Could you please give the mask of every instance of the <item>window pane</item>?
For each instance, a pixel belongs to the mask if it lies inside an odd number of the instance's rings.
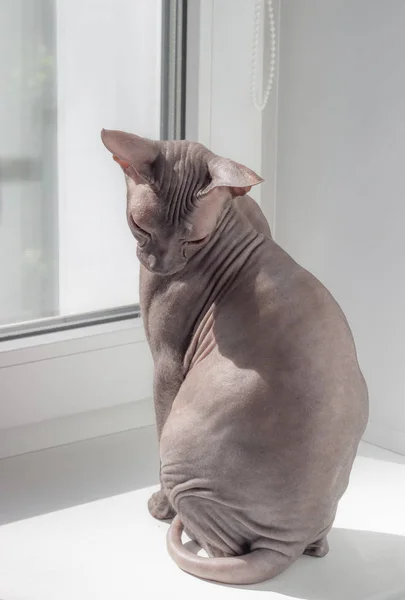
[[[100,141],[100,128],[129,130],[153,138],[159,137],[160,107],[161,1],[155,0],[0,0],[0,325],[57,315],[66,315],[136,303],[138,299],[138,266],[135,243],[126,224],[125,207],[125,185],[122,173]]]
[[[33,319],[45,315],[54,315],[58,310],[57,267],[57,191],[55,40],[55,32],[52,0],[2,0],[0,6],[0,236],[0,323]]]

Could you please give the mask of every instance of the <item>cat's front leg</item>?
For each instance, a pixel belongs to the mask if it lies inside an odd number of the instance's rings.
[[[174,400],[183,381],[182,366],[180,362],[166,359],[165,361],[159,361],[155,363],[154,386],[154,401],[159,447],[162,431],[164,426],[170,413]],[[151,515],[155,518],[161,520],[169,519],[174,517],[176,513],[161,486],[160,490],[152,494],[148,502],[148,508]]]

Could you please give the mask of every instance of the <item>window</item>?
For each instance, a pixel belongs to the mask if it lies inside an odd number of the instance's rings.
[[[134,242],[126,224],[124,179],[99,139],[102,127],[132,131],[148,137],[159,138],[161,126],[161,88],[162,8],[159,0],[16,0],[2,0],[0,9],[0,331],[7,331],[10,325],[19,329],[23,323],[51,317],[62,317],[134,304],[138,301],[138,269]]]

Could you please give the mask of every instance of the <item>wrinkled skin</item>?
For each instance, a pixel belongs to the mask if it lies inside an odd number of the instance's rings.
[[[359,368],[353,338],[342,311],[325,287],[273,241],[264,215],[246,192],[262,180],[246,167],[218,157],[199,144],[188,142],[154,142],[120,132],[102,131],[103,142],[124,170],[128,187],[127,212],[129,224],[138,242],[138,255],[141,261],[141,309],[155,366],[154,395],[161,461],[161,489],[149,500],[149,510],[158,520],[175,517],[168,534],[168,551],[181,568],[197,576],[227,583],[252,583],[276,576],[304,553],[322,557],[329,551],[326,537],[334,519],[338,502],[347,486],[358,444],[366,425],[368,410],[367,388]],[[197,557],[183,547],[180,537],[183,528],[212,558]]]

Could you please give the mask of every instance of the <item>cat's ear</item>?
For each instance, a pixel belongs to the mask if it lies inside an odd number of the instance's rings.
[[[215,188],[223,187],[228,188],[233,198],[244,195],[250,191],[251,187],[260,183],[264,180],[250,169],[230,159],[215,156],[209,161],[208,166],[209,172],[211,177],[211,181],[206,188],[202,191],[202,195],[207,194]]]
[[[130,166],[134,168],[137,174],[141,176],[150,177],[151,173],[151,166],[155,160],[159,152],[158,143],[154,141],[121,131],[103,129],[101,132],[101,138],[105,146],[113,155],[114,160],[120,165],[123,171],[127,173]]]

